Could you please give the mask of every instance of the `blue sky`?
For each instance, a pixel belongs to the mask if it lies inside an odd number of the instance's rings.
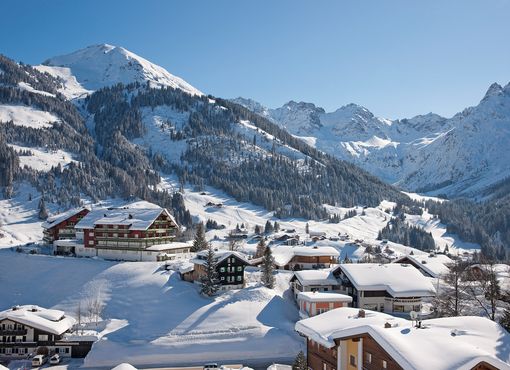
[[[203,91],[221,97],[250,97],[270,107],[277,107],[290,100],[313,102],[329,111],[351,102],[363,105],[379,116],[390,118],[403,118],[432,111],[449,117],[467,106],[477,104],[492,81],[504,84],[510,82],[510,0],[406,1],[383,0],[363,1],[284,0],[202,1],[189,0],[175,1],[88,0],[56,1],[3,0],[1,8],[3,15],[0,24],[0,53],[31,64],[37,64],[49,57],[70,52],[92,44],[107,43],[122,46],[164,67]]]

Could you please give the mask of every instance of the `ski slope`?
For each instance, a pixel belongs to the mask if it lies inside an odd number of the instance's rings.
[[[273,291],[263,287],[258,282],[258,272],[247,271],[248,288],[226,292],[212,299],[200,296],[197,285],[180,280],[176,272],[168,272],[161,268],[161,263],[151,262],[129,262],[119,263],[83,258],[68,258],[21,254],[6,250],[0,250],[0,267],[3,290],[0,310],[20,303],[37,304],[45,307],[62,309],[74,317],[78,303],[89,297],[100,296],[105,306],[101,317],[114,325],[109,333],[103,332],[103,338],[95,344],[84,362],[84,368],[112,367],[125,361],[135,365],[176,365],[195,364],[210,361],[258,361],[274,358],[291,360],[303,347],[303,340],[294,331],[294,324],[298,319],[298,311],[288,291],[291,273],[283,272],[277,275],[277,285]]]

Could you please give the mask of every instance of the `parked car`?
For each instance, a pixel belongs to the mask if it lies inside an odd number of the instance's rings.
[[[41,366],[46,363],[48,359],[46,355],[37,355],[32,358],[32,365],[33,367],[37,367]]]
[[[219,367],[217,363],[208,363],[203,366],[203,370],[218,370]]]
[[[61,356],[60,358],[59,354],[54,354],[50,359],[50,364],[53,365],[58,365],[61,361]]]

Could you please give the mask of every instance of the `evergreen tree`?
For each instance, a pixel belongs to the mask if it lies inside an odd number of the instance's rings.
[[[205,274],[201,276],[201,284],[202,282],[201,291],[202,294],[208,296],[213,296],[217,292],[219,288],[219,284],[218,273],[216,269],[217,264],[215,255],[213,249],[209,244],[208,248],[206,261],[204,265],[205,270]]]
[[[205,236],[204,226],[202,222],[200,222],[197,226],[195,237],[191,250],[193,252],[199,252],[199,251],[207,249],[208,245]]]
[[[274,227],[274,232],[279,232],[280,230],[280,226],[278,222],[276,220],[274,223],[273,229]]]
[[[305,228],[305,233],[308,234],[309,234],[309,225],[310,224],[306,223]]]
[[[259,225],[255,225],[255,229],[254,230],[255,234],[260,235],[262,234],[262,227]]]
[[[273,230],[273,226],[269,220],[268,219],[265,225],[265,229],[264,230],[265,234],[270,234],[272,233],[274,229]]]
[[[306,358],[303,352],[304,351],[300,351],[296,357],[294,363],[292,367],[293,370],[308,370],[308,366]]]
[[[503,312],[503,313],[499,321],[500,325],[502,325],[509,333],[510,331],[510,308],[507,307]]]
[[[275,282],[275,278],[273,274],[274,272],[274,259],[270,248],[266,247],[263,255],[261,281],[264,286],[273,290]]]
[[[39,219],[44,220],[46,220],[48,217],[48,213],[44,199],[44,197],[41,197],[41,199],[39,203],[39,211],[38,215]]]
[[[263,239],[262,237],[257,245],[255,256],[255,258],[259,258],[263,256],[267,248],[266,245],[264,237]]]

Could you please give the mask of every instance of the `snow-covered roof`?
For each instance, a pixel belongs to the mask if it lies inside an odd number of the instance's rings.
[[[310,302],[352,302],[352,297],[344,294],[328,292],[320,292],[314,291],[316,292],[300,292],[298,295],[298,300],[302,300]]]
[[[180,242],[174,242],[176,243],[171,243],[159,244],[153,245],[147,248],[146,249],[146,250],[151,251],[163,251],[179,249],[186,248],[191,248],[191,244],[190,243]]]
[[[331,269],[320,269],[316,270],[308,270],[298,271],[294,273],[295,278],[300,282],[302,286],[319,285],[338,285],[338,280],[334,277]]]
[[[276,364],[272,364],[266,369],[269,370],[292,370],[292,366],[290,365]]]
[[[405,255],[392,262],[396,263],[400,263],[407,258],[412,261],[425,271],[430,275],[435,278],[448,273],[449,270],[448,265],[454,262],[446,255],[442,254],[437,254],[427,255]]]
[[[469,316],[463,317],[450,317],[426,320],[422,321],[422,328],[415,328],[411,321],[374,311],[365,310],[365,317],[358,317],[359,309],[343,307],[298,322],[295,327],[297,331],[328,348],[335,346],[334,340],[349,337],[368,334],[378,342],[383,348],[403,369],[433,369],[437,370],[458,369],[471,369],[483,361],[499,369],[510,369],[510,353],[508,349],[510,345],[510,335],[498,324],[485,318]],[[385,327],[385,323],[390,323],[392,327]]]
[[[190,262],[184,262],[186,263],[181,263],[179,266],[178,271],[182,274],[190,272],[194,270],[194,264]]]
[[[357,290],[361,291],[370,290],[380,291],[385,290],[394,297],[414,297],[431,296],[435,294],[435,289],[430,280],[415,268],[408,265],[391,263],[387,264],[365,263],[359,263],[355,264],[342,264],[338,266],[348,278]]]
[[[48,309],[33,305],[26,305],[22,306],[16,306],[7,310],[0,312],[0,320],[8,319],[49,333],[59,335],[71,329],[75,322],[74,318],[64,316],[64,312],[59,310]]]
[[[216,259],[216,263],[220,263],[227,258],[233,255],[245,262],[246,264],[250,264],[246,256],[242,253],[237,251],[221,250],[215,250],[214,255]],[[208,250],[204,250],[199,252],[198,251],[196,258],[194,258],[190,261],[196,264],[205,265],[206,261]]]
[[[88,208],[84,207],[77,207],[79,208],[74,208],[62,213],[58,214],[48,217],[46,221],[41,224],[44,229],[48,229],[59,224],[69,218],[76,215],[77,214],[86,209],[88,210]]]
[[[78,229],[91,229],[98,225],[125,225],[129,226],[129,230],[147,230],[154,221],[159,217],[162,212],[165,212],[167,216],[169,216],[173,223],[176,224],[175,220],[171,214],[166,209],[160,208],[140,208],[122,207],[124,208],[106,209],[97,209],[90,212],[74,227]]]
[[[137,368],[136,368],[130,364],[126,363],[121,363],[110,370],[137,370]]]
[[[340,254],[336,248],[328,246],[320,246],[316,247],[304,246],[276,246],[271,248],[272,254],[274,258],[276,266],[283,266],[290,262],[294,256],[324,256],[339,257]]]

